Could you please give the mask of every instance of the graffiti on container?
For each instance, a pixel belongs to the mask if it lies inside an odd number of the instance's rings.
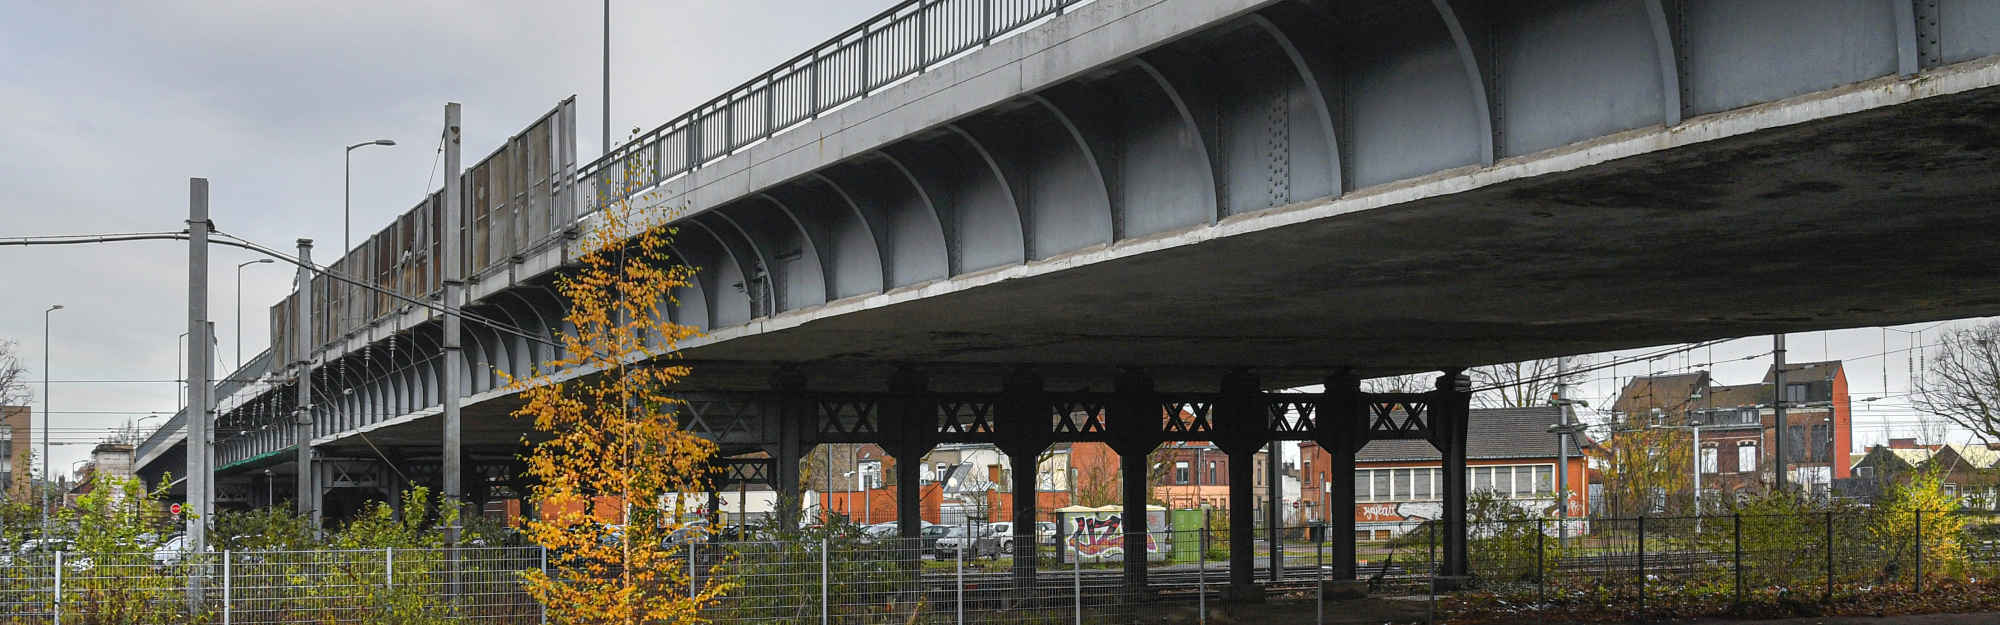
[[[1097,557],[1123,554],[1124,533],[1121,516],[1116,513],[1105,516],[1084,516],[1073,519],[1073,528],[1065,541],[1085,557]],[[1145,551],[1149,553],[1157,552],[1160,548],[1149,532],[1145,537],[1146,542]]]

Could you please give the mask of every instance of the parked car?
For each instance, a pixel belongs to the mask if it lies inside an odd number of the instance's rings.
[[[65,552],[64,567],[78,572],[91,570],[94,566],[92,559],[86,556],[66,555],[74,550],[74,542],[67,539],[30,539],[22,542],[15,552],[0,558],[0,564],[9,565],[13,564],[17,556],[32,561],[43,561],[58,552]]]
[[[1013,554],[1014,535],[1012,522],[996,522],[989,526],[998,543],[999,552]],[[1055,522],[1036,522],[1036,534],[1039,545],[1054,545],[1057,541],[1057,528]]]
[[[174,534],[153,549],[151,556],[156,567],[166,567],[175,565],[185,558],[186,543],[184,534]]]
[[[975,526],[969,529],[962,526],[933,526],[944,528],[932,547],[933,556],[939,560],[954,559],[959,557],[958,551],[963,547],[965,559],[974,559],[982,556],[999,557],[999,542],[989,526]]]
[[[920,532],[921,544],[920,548],[922,552],[935,553],[938,541],[952,532],[957,527],[940,525],[925,525]]]

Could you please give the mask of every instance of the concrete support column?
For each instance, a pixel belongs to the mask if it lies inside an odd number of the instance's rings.
[[[1468,436],[1468,418],[1470,398],[1470,381],[1461,370],[1451,370],[1437,380],[1436,400],[1432,403],[1435,433],[1432,442],[1443,457],[1441,541],[1442,577],[1453,578],[1444,584],[1448,587],[1459,587],[1468,572],[1467,546],[1469,535],[1467,519],[1467,481],[1466,448]]]
[[[1227,456],[1230,561],[1229,584],[1224,590],[1223,601],[1237,603],[1263,602],[1263,589],[1254,582],[1255,503],[1253,486],[1255,453],[1264,446],[1264,435],[1268,429],[1266,408],[1262,403],[1259,378],[1245,370],[1238,370],[1224,377],[1222,384],[1222,399],[1215,404],[1215,421],[1219,436],[1217,442]]]
[[[997,447],[1008,456],[1011,473],[1011,497],[1014,556],[1013,565],[1014,587],[1023,599],[1030,598],[1037,585],[1038,551],[1038,492],[1037,475],[1040,456],[1048,449],[1050,420],[1046,398],[1042,396],[1044,379],[1039,372],[1029,367],[1022,367],[1008,374],[1002,385],[1002,396],[996,407],[996,425],[1002,438]]]
[[[1123,569],[1127,592],[1137,595],[1147,592],[1148,579],[1147,544],[1150,529],[1147,508],[1150,493],[1148,457],[1158,447],[1163,414],[1160,401],[1153,395],[1154,379],[1141,371],[1129,368],[1114,381],[1114,391],[1121,396],[1112,404],[1109,427],[1119,436],[1111,446],[1119,454],[1124,555]]]

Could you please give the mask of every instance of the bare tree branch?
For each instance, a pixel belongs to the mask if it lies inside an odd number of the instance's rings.
[[[1417,373],[1362,380],[1362,391],[1372,393],[1418,393],[1427,392],[1435,389],[1435,378],[1439,375],[1435,373]]]
[[[1490,391],[1474,394],[1473,405],[1480,408],[1524,407],[1545,405],[1558,386],[1558,372],[1562,372],[1561,379],[1571,385],[1579,384],[1585,375],[1581,370],[1590,364],[1588,356],[1567,356],[1559,358],[1542,359],[1477,367],[1469,371],[1475,387],[1500,387]]]
[[[1913,403],[1920,411],[1936,415],[1973,431],[1987,441],[2000,440],[2000,322],[1990,322],[1974,327],[1949,330],[1941,337],[1939,351],[1925,365],[1926,374],[1920,381],[1913,395]],[[1942,433],[1926,431],[1925,436],[1938,436]]]
[[[24,405],[31,396],[26,377],[27,371],[22,365],[17,341],[0,339],[0,405]]]

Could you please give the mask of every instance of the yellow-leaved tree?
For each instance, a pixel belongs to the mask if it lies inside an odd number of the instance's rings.
[[[673,303],[672,289],[691,285],[694,269],[667,261],[668,238],[674,233],[659,216],[635,209],[623,200],[599,212],[599,222],[584,239],[580,270],[558,282],[558,292],[571,303],[566,318],[574,330],[558,336],[565,352],[531,378],[510,381],[525,402],[514,416],[534,419],[536,429],[550,438],[533,445],[527,470],[539,483],[531,493],[542,514],[526,526],[528,536],[548,549],[550,571],[527,573],[527,588],[546,608],[551,622],[587,624],[696,623],[699,609],[728,589],[727,583],[707,583],[691,593],[689,568],[675,534],[686,535],[682,494],[706,492],[705,471],[716,446],[677,426],[670,386],[690,372],[686,366],[671,363],[679,343],[699,334],[697,329],[672,323],[662,307]]]
[[[1934,467],[1911,472],[1907,481],[1891,484],[1871,505],[1868,530],[1878,544],[1890,547],[1890,552],[1900,559],[1922,557],[1926,571],[1958,575],[1964,571],[1965,555],[1962,540],[1966,518],[1957,513],[1963,502],[1958,495],[1945,491],[1942,473]]]

